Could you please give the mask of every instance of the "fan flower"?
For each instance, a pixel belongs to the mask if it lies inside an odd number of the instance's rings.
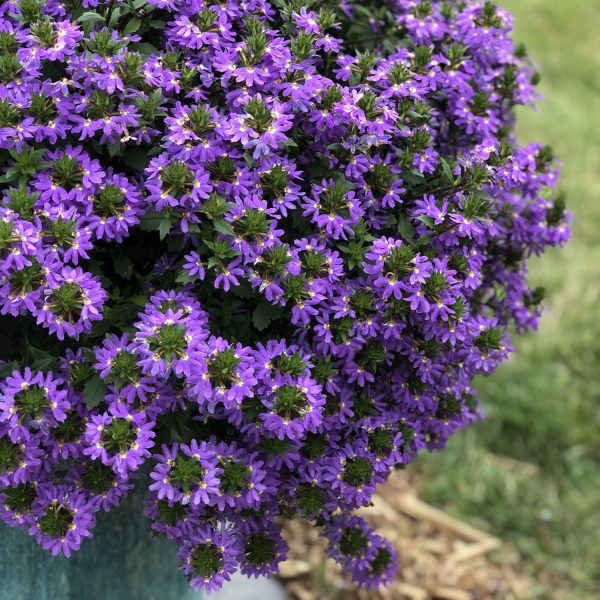
[[[237,569],[241,552],[237,538],[226,530],[215,530],[211,525],[207,524],[199,527],[190,537],[186,539],[178,554],[181,561],[183,572],[188,576],[191,586],[197,591],[204,590],[208,592],[219,589],[225,581],[229,581],[231,576]]]
[[[50,551],[54,557],[62,553],[68,558],[72,552],[79,549],[84,539],[91,536],[91,530],[95,523],[95,511],[82,493],[71,490],[65,486],[51,486],[39,486],[37,490],[37,496],[32,505],[32,514],[34,521],[30,528],[30,532],[44,549]]]
[[[8,433],[6,425],[0,426],[0,486],[5,486],[23,484],[27,482],[34,481],[39,471],[44,456],[44,452],[40,445],[40,437],[36,436],[30,437],[26,440],[18,441],[14,441]]]
[[[137,331],[134,339],[141,357],[139,363],[144,373],[153,376],[160,375],[165,376],[172,372],[178,375],[190,375],[193,360],[202,341],[208,337],[205,314],[196,302],[183,295],[159,294],[152,297],[144,312],[139,315],[141,319],[135,324]]]
[[[154,444],[152,440],[155,436],[153,429],[155,423],[148,420],[144,413],[130,411],[126,404],[112,403],[110,413],[106,412],[100,415],[92,416],[86,427],[83,453],[95,460],[100,460],[103,464],[113,468],[114,472],[125,478],[129,472],[137,471],[139,467],[150,454],[149,450]]]
[[[66,419],[67,411],[70,407],[63,380],[54,376],[51,372],[33,372],[28,367],[23,372],[15,371],[4,381],[1,388],[0,409],[0,422],[6,423],[9,427],[9,434],[12,440],[27,439],[34,432],[39,430],[46,431]]]
[[[210,498],[218,493],[220,483],[217,475],[223,471],[218,466],[218,460],[214,446],[202,441],[199,445],[195,439],[189,444],[175,445],[171,448],[163,446],[163,454],[155,456],[159,462],[150,477],[155,481],[150,486],[150,490],[156,492],[158,499],[166,498],[170,501],[178,502],[184,505],[191,504],[197,506],[202,503],[209,504]]]
[[[93,321],[102,320],[101,310],[108,296],[97,279],[80,268],[63,267],[60,271],[48,274],[47,285],[44,291],[44,300],[42,306],[37,306],[33,312],[38,324],[42,325],[57,336],[59,340],[63,340],[65,336],[77,338],[81,333],[90,332]]]
[[[193,588],[215,591],[237,570],[249,576],[274,575],[287,552],[280,530],[291,514],[307,520],[329,540],[329,553],[355,583],[372,589],[393,580],[396,558],[391,546],[353,514],[369,504],[378,484],[425,452],[441,450],[454,433],[483,417],[472,385],[477,376],[490,374],[513,352],[512,334],[537,327],[544,293],[528,284],[527,258],[568,241],[570,217],[558,187],[559,174],[551,148],[538,144],[518,146],[514,113],[536,100],[534,63],[511,40],[511,16],[491,2],[392,0],[374,8],[357,0],[331,2],[254,0],[191,1],[155,0],[110,8],[101,0],[84,0],[82,4],[31,1],[7,2],[0,9],[0,147],[6,158],[0,166],[0,520],[28,532],[54,554],[74,552],[91,533],[95,512],[113,510],[129,493],[135,480],[150,491],[143,506],[152,532],[174,543]]]
[[[245,348],[241,344],[233,345],[222,339],[213,336],[206,341],[200,344],[189,380],[191,384],[198,403],[202,406],[206,405],[209,411],[214,411],[217,404],[221,404],[228,409],[235,409],[246,398],[254,396],[255,377],[254,379],[253,360],[250,348]]]

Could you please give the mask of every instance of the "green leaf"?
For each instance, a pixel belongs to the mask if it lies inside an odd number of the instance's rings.
[[[142,171],[149,165],[150,159],[146,153],[140,150],[132,148],[127,148],[126,152],[120,157],[123,162],[128,166],[138,171]]]
[[[222,217],[227,211],[231,205],[227,203],[224,197],[218,194],[213,192],[210,196],[209,200],[205,201],[200,208],[200,212],[208,216],[212,220]]]
[[[95,375],[86,383],[82,393],[87,407],[91,409],[99,405],[104,399],[107,392],[107,384],[101,379],[99,375]]]
[[[275,311],[274,307],[265,301],[261,301],[257,306],[253,312],[252,319],[253,324],[259,331],[263,331],[268,327],[272,320],[274,311]]]
[[[341,152],[345,151],[345,150],[344,146],[340,143],[334,143],[326,146],[327,149],[332,151],[333,152]]]
[[[48,357],[41,359],[35,361],[31,363],[30,368],[34,371],[46,371],[54,369],[58,365],[58,361],[56,358],[49,355]]]
[[[131,51],[138,52],[144,55],[151,56],[156,54],[160,54],[160,51],[154,45],[147,43],[134,43],[130,45]]]
[[[110,20],[108,24],[110,28],[116,28],[116,26],[118,22],[122,15],[121,7],[116,7],[111,15]]]
[[[435,229],[435,223],[434,219],[426,215],[420,215],[416,217],[416,218],[424,224],[430,229]]]
[[[344,191],[349,191],[355,189],[355,185],[347,179],[342,172],[337,171],[333,174],[333,178],[335,182],[343,186]]]
[[[230,291],[236,296],[240,298],[248,299],[253,297],[254,293],[249,283],[245,280],[240,280],[240,285],[232,287]]]
[[[412,172],[408,171],[404,171],[402,174],[402,179],[406,182],[415,185],[422,183],[425,177],[417,171],[417,173]]]
[[[198,276],[190,276],[188,272],[184,270],[181,270],[178,274],[175,280],[176,283],[188,284],[198,280]]]
[[[250,166],[254,166],[257,162],[254,160],[252,152],[248,150],[243,155],[244,160],[245,160],[249,167]]]
[[[160,222],[158,227],[159,235],[161,241],[165,239],[169,233],[171,229],[172,225],[170,220],[165,218],[163,218]]]
[[[480,200],[485,201],[489,203],[491,203],[495,202],[496,198],[495,197],[480,189],[476,189],[472,190],[471,195],[479,199]]]
[[[17,361],[11,361],[0,365],[0,378],[4,379],[11,374],[15,370],[19,370],[19,365]]]
[[[80,23],[93,25],[97,23],[104,23],[104,17],[98,13],[93,11],[89,11],[83,13],[76,21]]]
[[[116,273],[125,279],[130,279],[133,272],[133,263],[128,257],[123,254],[116,254],[113,259],[113,265]]]
[[[28,356],[31,363],[30,368],[35,371],[45,371],[58,366],[58,359],[47,352],[30,346],[28,350]]]
[[[214,229],[219,232],[227,235],[234,236],[235,233],[230,223],[223,219],[215,219],[213,222]]]
[[[140,28],[142,23],[140,19],[136,18],[132,18],[127,24],[124,28],[123,31],[124,34],[129,34],[137,32]]]
[[[443,158],[441,160],[442,171],[448,183],[453,184],[454,184],[454,176],[452,172],[451,168],[447,160]]]
[[[147,231],[157,231],[161,222],[165,217],[161,213],[154,211],[149,211],[141,217],[139,226],[142,230]]]
[[[109,143],[105,144],[105,146],[108,151],[110,157],[113,158],[118,155],[120,154],[122,145],[121,142],[111,142],[113,143]]]
[[[113,324],[110,318],[110,308],[108,309],[105,308],[103,312],[103,319],[93,323],[91,331],[89,334],[89,338],[92,339],[103,336],[108,331],[109,331]]]
[[[136,296],[131,296],[128,300],[133,304],[137,306],[144,307],[147,305],[148,301],[148,297],[143,295],[134,295]]]
[[[414,227],[406,214],[400,213],[397,218],[397,225],[398,231],[404,240],[409,242],[413,239],[415,231]]]
[[[111,307],[111,311],[110,315],[111,319],[116,326],[123,326],[132,322],[137,316],[137,311],[132,303],[128,302],[125,302]]]
[[[279,148],[287,148],[285,149],[294,148],[298,148],[298,144],[293,140],[289,139],[279,144]]]

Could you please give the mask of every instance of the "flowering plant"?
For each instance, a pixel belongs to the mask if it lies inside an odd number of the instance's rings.
[[[519,331],[536,326],[543,291],[527,287],[525,259],[569,238],[564,201],[552,191],[558,175],[549,147],[515,145],[513,107],[534,101],[537,75],[524,50],[512,45],[510,15],[490,2],[447,0],[220,0],[10,0],[0,5],[0,339],[0,518],[10,526],[22,528],[53,554],[71,555],[92,534],[96,512],[115,508],[145,472],[150,529],[177,544],[183,570],[195,588],[216,589],[237,569],[254,576],[274,574],[287,553],[279,524],[295,513],[312,522],[329,541],[329,553],[361,584],[373,587],[394,577],[395,557],[391,546],[352,511],[369,503],[377,485],[424,450],[442,449],[450,435],[481,417],[471,382],[476,373],[490,373],[510,352],[509,326]]]

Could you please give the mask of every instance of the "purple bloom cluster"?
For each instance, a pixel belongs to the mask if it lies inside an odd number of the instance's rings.
[[[2,506],[0,518],[10,526],[27,529],[43,547],[55,555],[61,553],[67,556],[79,548],[83,540],[90,535],[95,522],[95,514],[101,505],[97,497],[104,494],[115,496],[113,489],[118,487],[131,488],[124,479],[110,472],[107,476],[97,472],[91,479],[86,474],[90,466],[85,459],[86,445],[84,438],[85,425],[91,414],[84,403],[82,394],[69,384],[69,372],[61,369],[57,373],[37,371],[26,368],[22,371],[13,371],[0,385],[0,502]],[[64,481],[56,484],[55,470],[62,472]]]
[[[411,462],[421,451],[443,448],[451,435],[481,417],[472,384],[475,375],[491,373],[511,352],[510,330],[536,328],[543,293],[527,284],[526,258],[567,241],[569,216],[556,188],[558,175],[551,149],[540,145],[516,146],[513,108],[534,102],[537,75],[523,50],[513,45],[511,15],[489,1],[385,0],[370,11],[359,1],[222,0],[116,2],[116,7],[89,0],[82,9],[67,1],[7,2],[0,5],[0,310],[4,343],[0,357],[0,520],[28,531],[46,549],[69,556],[91,533],[97,511],[116,507],[138,480],[149,489],[144,509],[154,531],[177,544],[183,571],[196,589],[217,590],[237,569],[249,576],[272,575],[287,554],[280,523],[293,512],[308,520],[329,540],[329,553],[361,585],[375,587],[394,578],[396,558],[390,544],[354,515],[394,470]]]

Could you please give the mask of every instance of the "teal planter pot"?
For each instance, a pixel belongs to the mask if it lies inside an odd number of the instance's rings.
[[[162,539],[150,539],[147,528],[148,522],[142,511],[142,493],[136,489],[118,509],[98,513],[94,537],[84,541],[80,551],[72,554],[71,558],[54,557],[42,550],[30,536],[0,523],[0,600],[200,600],[201,596],[189,587],[186,577],[179,568],[174,545]]]

